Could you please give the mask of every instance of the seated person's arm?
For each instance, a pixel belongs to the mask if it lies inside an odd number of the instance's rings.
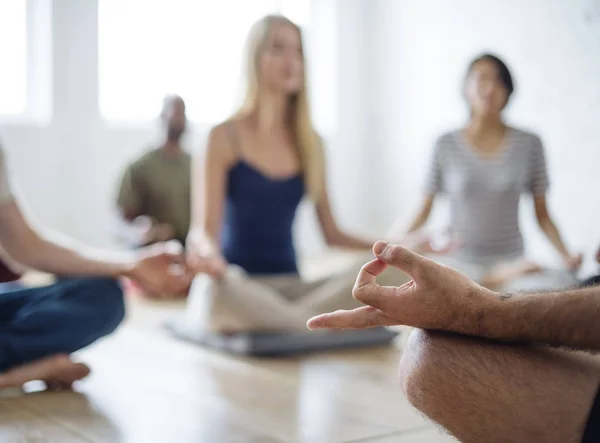
[[[439,139],[435,145],[426,178],[426,192],[425,197],[422,201],[418,213],[410,223],[406,232],[401,232],[402,228],[400,223],[404,223],[400,217],[388,232],[388,237],[395,241],[406,235],[415,233],[421,230],[428,220],[431,214],[437,194],[444,190],[444,163],[442,159],[442,145]]]
[[[117,276],[126,274],[132,262],[132,258],[124,256],[114,257],[110,260],[94,259],[91,255],[79,253],[76,248],[65,247],[51,240],[44,238],[35,231],[25,218],[17,202],[12,199],[0,205],[0,242],[9,256],[18,263],[31,268],[51,273],[66,275],[90,275]]]
[[[571,255],[567,249],[555,224],[549,214],[545,196],[536,196],[534,200],[536,218],[540,227],[550,241],[561,256],[566,266],[571,269],[579,267],[582,262],[582,255]]]
[[[23,266],[22,264],[18,263],[11,257],[9,255],[0,244],[0,260],[7,269],[11,272],[17,276],[21,276],[27,271],[27,267]]]
[[[117,199],[117,205],[124,220],[131,222],[142,215],[141,210],[143,197],[139,184],[136,179],[136,175],[134,169],[134,165],[129,165],[122,176]]]
[[[319,223],[326,243],[331,247],[337,247],[353,249],[371,249],[375,240],[361,238],[343,231],[338,225],[332,211],[327,188],[327,183],[325,171],[326,167],[323,155],[322,172],[322,187],[320,195],[316,201],[316,210]]]
[[[118,254],[107,252],[93,252],[88,248],[78,245],[72,240],[64,238],[61,243],[72,243],[71,247],[63,246],[56,241],[45,238],[38,234],[27,221],[16,201],[11,198],[0,204],[0,243],[13,260],[31,268],[55,274],[68,276],[132,277],[150,290],[169,293],[178,293],[189,285],[189,275],[183,266],[183,272],[170,272],[172,264],[181,264],[182,260],[179,252],[175,251],[170,252],[163,249],[146,250],[138,254]]]
[[[174,237],[175,231],[171,225],[164,223],[158,223],[154,220],[143,213],[143,203],[144,199],[143,190],[134,165],[130,165],[123,175],[120,186],[117,200],[117,204],[122,219],[126,224],[123,228],[120,236],[126,239],[127,242],[136,246],[140,246],[158,242],[170,240]]]
[[[0,147],[0,243],[10,258],[16,262],[28,267],[51,273],[68,276],[131,277],[149,289],[163,292],[176,293],[187,287],[190,281],[189,274],[184,265],[178,268],[184,272],[172,273],[172,265],[177,263],[182,264],[181,253],[166,251],[162,248],[147,249],[135,255],[116,257],[114,253],[103,253],[108,256],[104,259],[100,257],[101,253],[92,254],[90,250],[79,247],[66,247],[43,237],[36,232],[27,220],[11,192],[3,151]]]
[[[225,127],[221,125],[214,128],[210,133],[204,155],[195,159],[192,174],[192,219],[191,228],[186,243],[186,248],[188,252],[188,263],[195,271],[217,275],[225,271],[225,261],[222,256],[219,239],[222,228],[227,176],[230,166],[235,159],[235,155],[231,147]]]
[[[578,255],[574,256],[569,253],[549,213],[546,198],[546,194],[549,186],[548,173],[546,163],[545,151],[541,140],[537,137],[534,138],[532,147],[531,170],[529,180],[529,185],[531,193],[534,199],[535,212],[537,221],[541,229],[560,255],[568,268],[573,269],[578,268],[582,262],[582,256]]]
[[[430,194],[425,197],[422,202],[419,211],[410,224],[406,232],[403,232],[403,226],[404,222],[402,217],[398,218],[394,223],[388,232],[387,237],[391,239],[399,239],[408,234],[412,234],[420,230],[428,220],[430,216],[435,200],[435,194]]]
[[[370,249],[374,243],[374,240],[363,239],[343,231],[338,226],[332,212],[327,190],[324,189],[320,198],[316,205],[318,220],[321,227],[324,238],[328,246],[333,247],[337,247],[353,249]]]
[[[435,200],[435,194],[431,194],[426,196],[422,203],[419,211],[408,228],[407,233],[411,233],[415,232],[419,230],[425,225],[429,218],[431,214]]]

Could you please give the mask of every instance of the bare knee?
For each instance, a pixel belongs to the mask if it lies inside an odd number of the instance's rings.
[[[424,404],[435,399],[430,399],[429,396],[439,391],[435,385],[444,381],[439,365],[444,364],[444,360],[449,358],[445,349],[445,342],[446,338],[443,333],[418,329],[414,329],[411,333],[404,350],[399,367],[399,381],[404,392],[411,404],[418,409],[422,408]]]
[[[481,393],[482,386],[488,384],[486,367],[490,365],[503,366],[501,361],[494,362],[495,358],[487,347],[494,346],[480,339],[444,332],[415,329],[410,335],[400,362],[399,373],[400,384],[409,402],[418,410],[436,422],[443,424],[449,416],[457,414],[468,414],[467,409],[463,406],[457,406],[455,402],[463,400],[466,405],[474,402]]]
[[[588,357],[541,347],[495,343],[471,337],[415,329],[408,340],[401,361],[399,371],[400,383],[410,403],[424,414],[464,442],[495,441],[526,441],[567,442],[580,441],[582,431],[600,379],[597,364]]]

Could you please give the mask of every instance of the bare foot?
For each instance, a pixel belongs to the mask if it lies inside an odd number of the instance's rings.
[[[75,381],[85,378],[90,373],[90,369],[85,365],[81,363],[76,363],[71,360],[68,355],[60,354],[45,358],[10,369],[5,372],[0,374],[0,389],[5,388],[19,388],[29,381],[40,380],[45,382],[48,388],[52,390],[69,389]]]

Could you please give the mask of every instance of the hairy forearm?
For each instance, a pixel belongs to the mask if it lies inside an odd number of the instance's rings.
[[[600,351],[600,288],[596,287],[562,292],[527,294],[519,294],[499,296],[488,308],[483,310],[483,315],[476,321],[480,321],[481,335],[489,338],[502,340],[538,343],[584,350],[591,350]]]

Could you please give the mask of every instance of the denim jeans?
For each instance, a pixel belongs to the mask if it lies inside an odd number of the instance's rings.
[[[98,339],[113,332],[124,317],[124,304],[122,288],[116,280],[105,278],[65,278],[50,286],[35,288],[18,288],[18,284],[11,283],[0,286],[0,372],[15,366],[60,353],[69,354],[89,345]]]

